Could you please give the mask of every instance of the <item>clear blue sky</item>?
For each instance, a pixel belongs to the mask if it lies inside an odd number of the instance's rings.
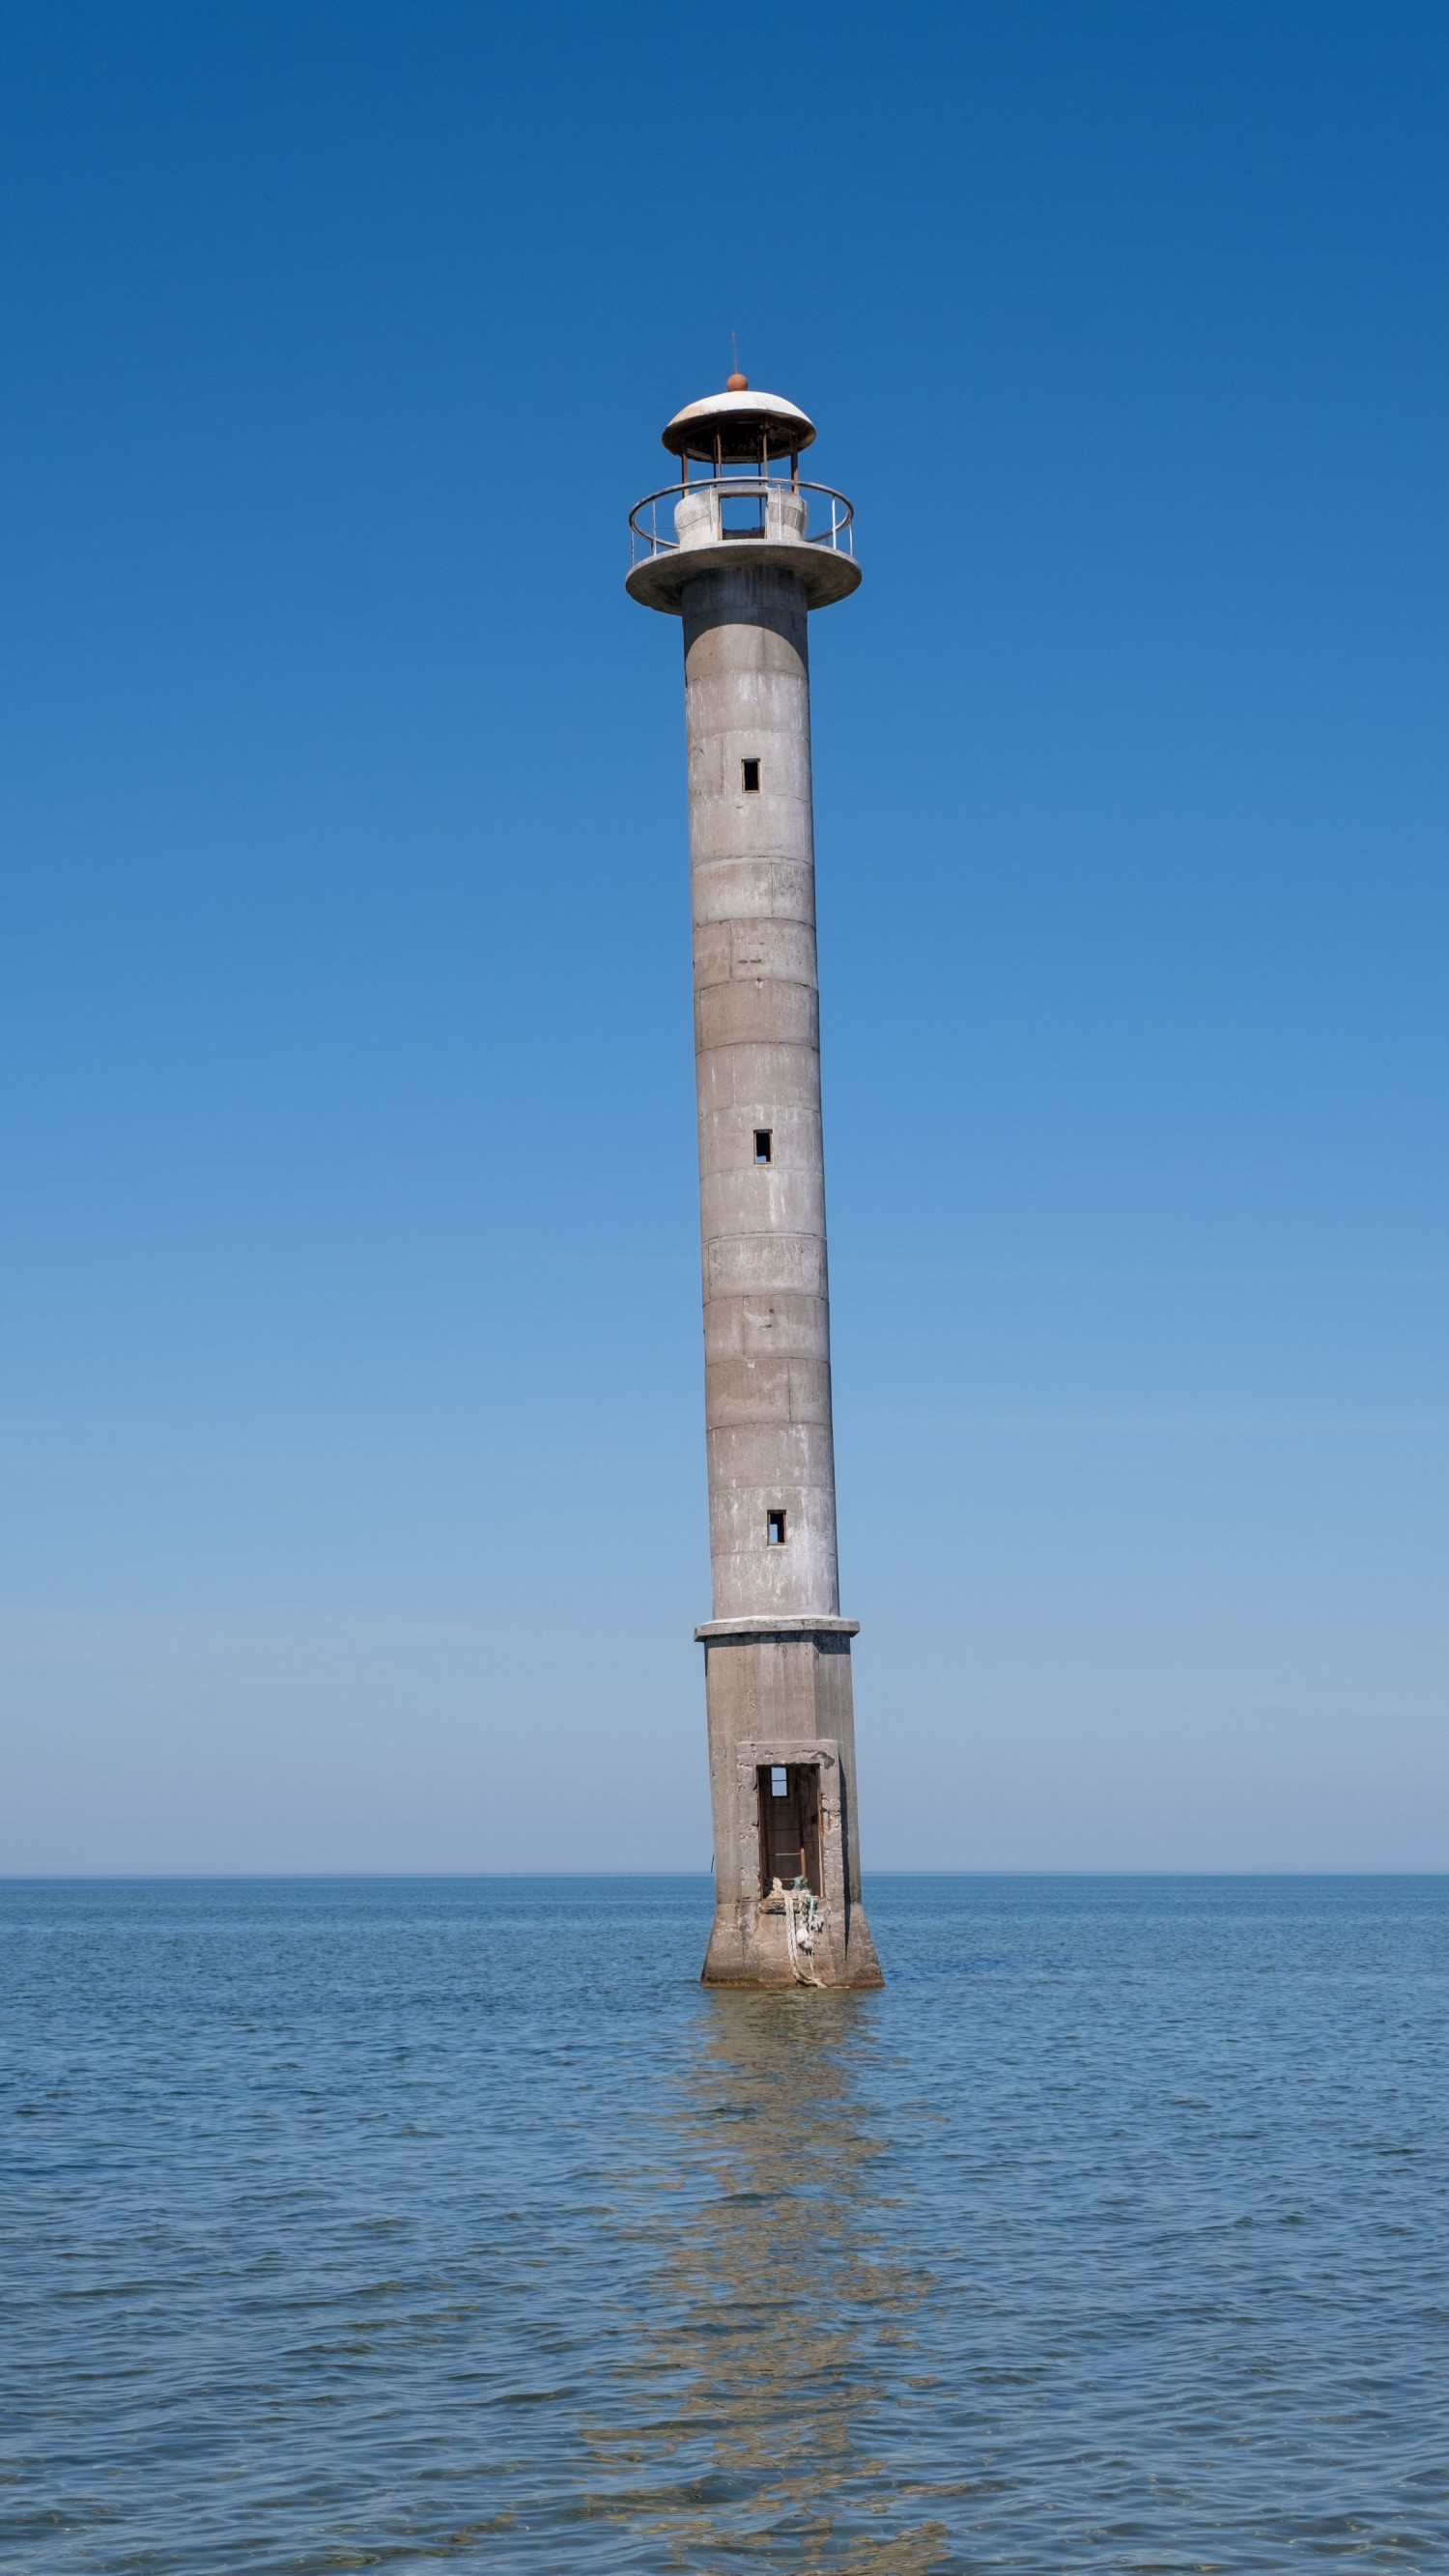
[[[1445,1074],[1449,14],[1437,2],[996,0],[715,20],[677,8],[21,0],[0,28],[3,410],[3,1202],[0,1868],[23,1871],[578,1867],[707,1867],[702,1678],[691,1626],[707,1611],[679,629],[623,595],[627,506],[666,475],[661,423],[742,361],[819,421],[818,473],[855,497],[865,586],[812,625],[844,1606],[863,1621],[856,1671],[868,1866],[1449,1867]]]

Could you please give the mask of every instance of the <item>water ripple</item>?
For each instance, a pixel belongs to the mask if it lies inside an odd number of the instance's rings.
[[[703,1881],[11,1885],[2,1889],[6,2054],[0,2081],[0,2544],[26,2576],[270,2576],[364,2567],[711,2576],[790,2564],[808,2576],[1042,2576],[1098,2570],[1449,2569],[1449,2476],[1442,2433],[1449,2366],[1449,1885],[1441,1881],[884,1881],[869,1896],[891,1983],[878,1997],[704,1995],[695,1982],[709,1902]]]

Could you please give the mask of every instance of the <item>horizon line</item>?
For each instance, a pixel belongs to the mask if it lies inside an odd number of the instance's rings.
[[[166,1884],[441,1883],[525,1883],[597,1880],[713,1883],[711,1870],[603,1870],[580,1868],[547,1870],[425,1869],[291,1869],[0,1871],[0,1886],[131,1884]],[[1404,1865],[1329,1867],[1298,1865],[1270,1867],[1082,1867],[1014,1866],[943,1868],[879,1868],[862,1873],[872,1879],[950,1879],[1199,1880],[1449,1878],[1449,1866]]]

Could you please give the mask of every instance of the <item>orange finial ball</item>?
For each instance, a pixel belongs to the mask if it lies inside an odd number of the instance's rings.
[[[726,390],[733,393],[749,390],[749,380],[744,374],[737,371],[731,374],[727,380]]]

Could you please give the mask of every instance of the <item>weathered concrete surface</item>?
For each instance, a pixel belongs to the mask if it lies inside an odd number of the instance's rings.
[[[792,1632],[761,1630],[724,1636],[704,1630],[717,1905],[703,1972],[705,1983],[792,1985],[781,1918],[765,1912],[759,1853],[758,1772],[773,1764],[818,1764],[820,1776],[822,1895],[826,1913],[826,1954],[814,1962],[823,1983],[875,1987],[883,1981],[860,1895],[860,1863],[849,1639],[857,1623],[845,1622]]]
[[[757,1780],[761,1764],[807,1765],[817,1774],[827,1933],[815,1969],[827,1983],[876,1986],[883,1981],[861,1903],[849,1641],[855,1625],[839,1618],[817,988],[806,584],[778,559],[737,561],[734,547],[682,585],[689,776],[708,1464],[714,1616],[703,1635],[715,1833],[716,1917],[703,1974],[709,1983],[791,1984],[782,1916],[763,1910]]]
[[[766,1611],[838,1613],[816,965],[806,605],[791,575],[763,567],[705,572],[685,592],[684,635],[695,966],[696,1056],[714,1618]],[[786,1544],[769,1545],[769,1509],[786,1510]],[[745,760],[759,761],[759,789],[743,789]],[[756,1162],[756,1132],[770,1136],[770,1162]]]
[[[681,549],[650,554],[633,566],[626,578],[626,589],[641,604],[666,614],[681,614],[682,595],[695,573],[694,549],[709,543],[719,567],[734,566],[751,572],[768,564],[787,569],[802,583],[810,609],[830,605],[856,590],[862,577],[853,557],[840,548],[807,541],[802,531],[787,524],[786,505],[767,502],[767,532],[764,538],[716,537],[718,503],[705,497],[699,511],[691,494],[682,526],[675,520]],[[708,486],[701,484],[697,493],[708,496]],[[708,519],[711,506],[716,514],[713,527]]]

